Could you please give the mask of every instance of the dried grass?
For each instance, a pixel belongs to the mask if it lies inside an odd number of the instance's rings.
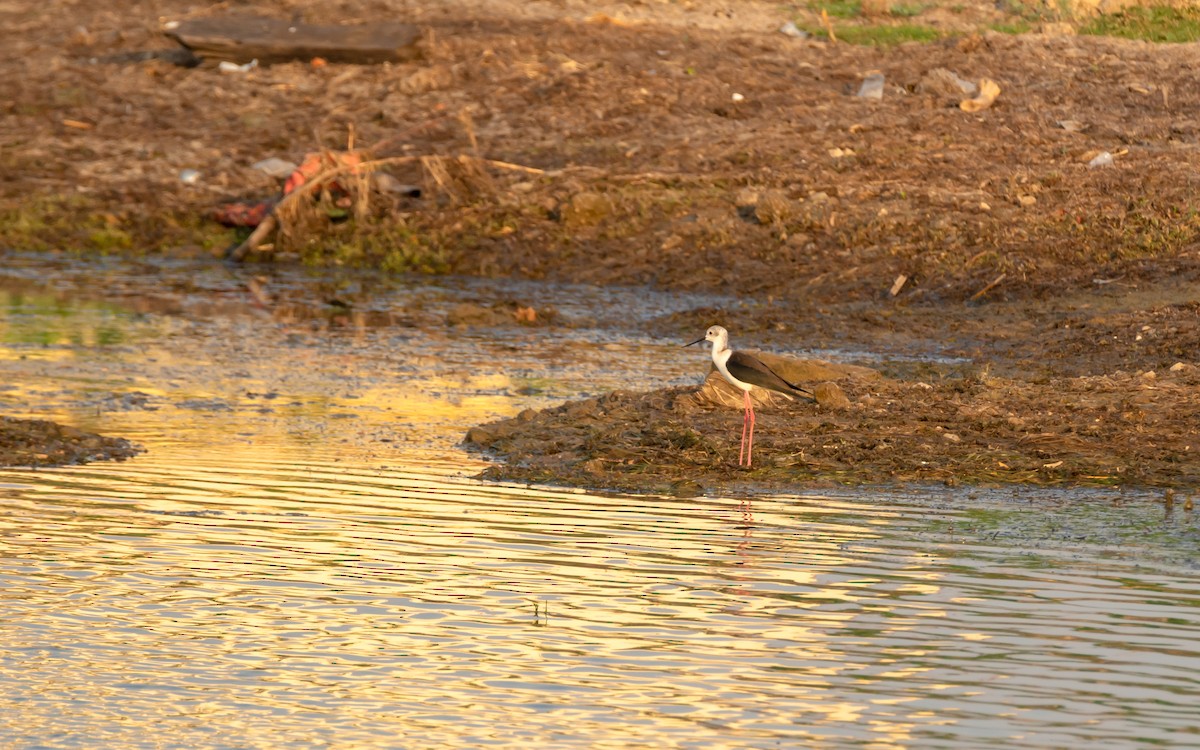
[[[495,169],[539,175],[547,174],[541,169],[462,154],[455,156],[396,156],[345,164],[336,153],[326,153],[327,168],[281,199],[272,213],[243,243],[230,252],[229,257],[238,261],[257,249],[277,249],[299,247],[328,230],[331,217],[343,210],[362,224],[372,218],[372,174],[388,166],[419,163],[426,177],[427,188],[425,194],[439,195],[453,205],[494,198],[498,187],[488,169]],[[276,237],[274,244],[268,248],[267,241],[273,232]]]

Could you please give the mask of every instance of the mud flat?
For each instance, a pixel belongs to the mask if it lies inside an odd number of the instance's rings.
[[[1200,415],[1200,370],[1186,366],[1162,373],[1048,378],[1035,383],[983,374],[931,382],[850,375],[837,380],[847,397],[845,403],[779,402],[759,407],[753,468],[739,468],[740,405],[719,397],[713,374],[702,388],[674,388],[644,393],[617,392],[474,428],[465,440],[503,460],[484,475],[503,480],[556,483],[630,491],[689,494],[748,485],[767,490],[793,490],[803,485],[876,483],[1019,484],[1078,486],[1194,487],[1200,479],[1196,420]]]
[[[101,460],[125,460],[138,454],[141,450],[129,441],[122,438],[108,437],[45,420],[25,420],[0,416],[0,466],[21,466],[32,467],[80,464]]]

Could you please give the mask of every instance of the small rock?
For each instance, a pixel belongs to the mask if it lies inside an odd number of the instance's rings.
[[[1172,372],[1177,372],[1182,371],[1188,368],[1188,365],[1182,362],[1178,362],[1174,364],[1168,369]]]
[[[754,215],[760,224],[767,225],[785,222],[795,214],[794,204],[782,190],[767,190],[761,196],[755,207]]]
[[[258,67],[258,60],[253,58],[249,63],[239,64],[228,61],[221,61],[218,65],[218,70],[223,73],[234,74],[242,74],[251,72]]]
[[[586,401],[581,401],[568,404],[565,407],[564,412],[569,418],[577,420],[590,419],[594,419],[600,416],[600,411],[594,402]]]
[[[818,405],[830,409],[844,409],[850,407],[850,402],[848,398],[842,390],[836,383],[830,382],[825,382],[819,384],[812,388],[812,393]]]
[[[664,240],[660,247],[661,251],[670,251],[678,248],[682,246],[684,242],[683,238],[677,234],[672,234]]]
[[[613,207],[612,203],[607,196],[593,192],[584,192],[573,195],[562,209],[562,218],[565,223],[572,226],[593,226],[598,224],[612,213]]]
[[[857,97],[872,100],[881,100],[883,96],[883,90],[885,78],[882,73],[874,73],[865,77],[856,95]]]
[[[810,34],[796,26],[794,22],[789,20],[782,24],[779,30],[780,33],[793,38],[804,39],[808,38]]]
[[[447,315],[447,323],[452,326],[483,325],[499,325],[508,321],[509,317],[497,310],[471,303],[460,303],[450,310]]]
[[[403,196],[417,198],[421,196],[422,192],[421,187],[403,183],[391,175],[384,172],[377,172],[372,175],[372,182],[375,188],[383,193]]]
[[[957,443],[961,442],[961,437],[955,433],[949,432],[945,432],[941,435],[947,442]]]
[[[924,93],[944,97],[958,99],[964,95],[973,96],[977,90],[976,84],[960,77],[955,73],[945,68],[936,68],[927,72],[916,85],[915,90],[919,93]]]
[[[471,427],[466,434],[465,441],[469,444],[484,446],[490,445],[494,439],[492,433],[481,427]]]
[[[1030,195],[1022,195],[1018,197],[1019,204],[1023,207],[1029,207],[1035,205],[1037,202],[1037,197]]]
[[[287,178],[297,169],[297,165],[293,162],[276,157],[271,157],[253,164],[251,168],[264,173],[271,177],[281,179]]]
[[[963,111],[975,113],[991,107],[1001,93],[999,85],[991,79],[985,78],[979,80],[978,93],[974,98],[961,100],[958,107]]]
[[[753,207],[757,205],[762,191],[759,189],[751,187],[744,187],[738,191],[735,197],[735,205],[740,208],[743,207]]]

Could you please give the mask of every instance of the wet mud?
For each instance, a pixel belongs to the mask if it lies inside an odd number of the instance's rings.
[[[0,466],[40,467],[81,464],[104,460],[125,460],[138,454],[142,449],[123,438],[107,437],[45,420],[26,420],[0,416]]]
[[[851,377],[836,382],[848,397],[846,404],[777,400],[759,407],[752,467],[739,467],[742,408],[713,394],[729,387],[714,373],[702,388],[674,388],[646,393],[615,393],[493,423],[469,431],[465,441],[504,459],[485,473],[489,478],[688,495],[749,485],[777,491],[816,484],[908,483],[1195,487],[1200,480],[1200,441],[1191,426],[1200,418],[1200,372],[1192,365],[1169,371],[1051,378],[1034,383],[980,373],[930,381]]]

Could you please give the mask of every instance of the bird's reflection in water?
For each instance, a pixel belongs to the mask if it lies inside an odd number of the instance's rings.
[[[737,553],[741,559],[737,563],[742,566],[748,562],[748,555],[754,529],[754,519],[751,501],[747,499],[739,501],[738,509],[741,514],[741,523],[739,527],[742,531],[742,538],[737,547]]]
[[[533,624],[536,627],[544,627],[548,626],[548,601],[543,601],[533,600],[532,602],[534,615]]]

